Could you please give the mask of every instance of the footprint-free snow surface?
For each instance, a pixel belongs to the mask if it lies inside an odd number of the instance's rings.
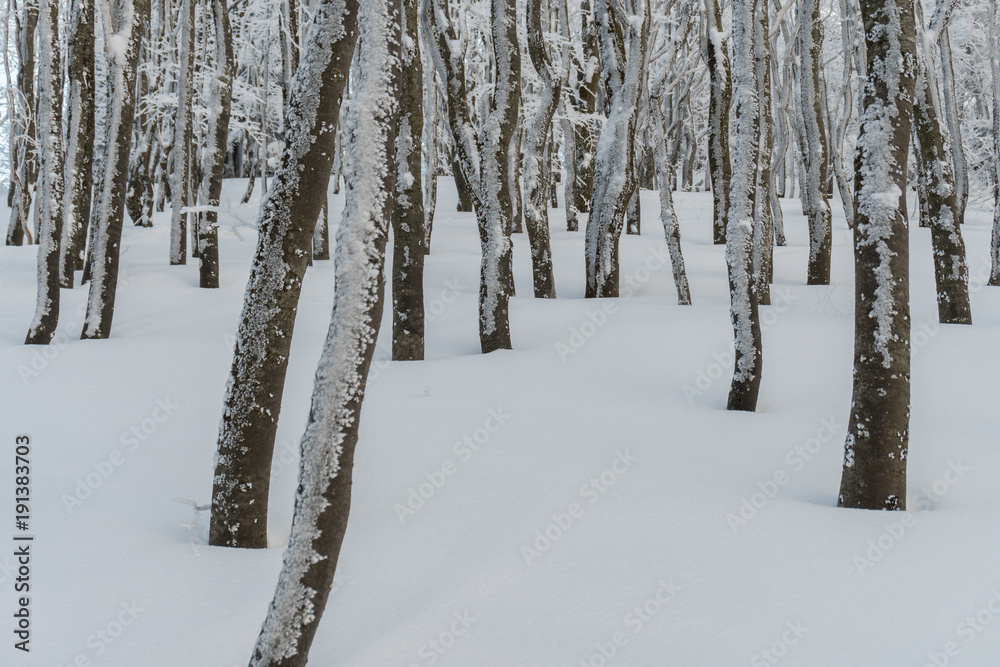
[[[784,200],[788,246],[776,249],[773,306],[764,307],[764,371],[757,414],[725,411],[733,354],[723,248],[711,244],[711,194],[678,192],[676,199],[694,305],[678,307],[654,192],[642,193],[642,234],[621,239],[623,298],[584,300],[583,232],[565,232],[563,210],[550,211],[557,300],[533,300],[527,238],[514,238],[517,297],[510,302],[513,350],[481,355],[477,332],[478,236],[473,214],[455,213],[454,187],[444,178],[425,277],[427,361],[389,363],[389,327],[383,326],[363,408],[350,522],[332,595],[313,647],[310,665],[351,667],[803,666],[995,665],[1000,651],[1000,389],[1000,288],[986,287],[991,211],[970,208],[964,230],[972,276],[973,327],[937,325],[929,230],[911,228],[912,396],[908,513],[865,512],[835,508],[852,385],[853,267],[850,233],[835,202],[833,285],[806,287],[807,232],[798,200]],[[125,225],[117,305],[111,339],[79,341],[86,289],[64,290],[58,337],[49,348],[22,345],[34,308],[36,247],[0,247],[0,453],[0,541],[0,614],[5,618],[0,666],[239,667],[246,665],[274,589],[290,525],[300,437],[333,298],[332,262],[319,261],[306,273],[276,444],[267,550],[232,550],[206,546],[207,513],[194,508],[209,503],[218,427],[238,316],[255,242],[257,202],[237,204],[246,182],[226,184],[221,225],[221,290],[199,290],[196,264],[168,267],[169,214],[156,214],[151,230]],[[17,650],[15,526],[15,436],[31,436],[30,654]],[[331,227],[338,222],[344,196],[331,194]]]

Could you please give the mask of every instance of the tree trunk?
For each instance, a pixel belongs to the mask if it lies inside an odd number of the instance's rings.
[[[172,192],[172,211],[169,261],[171,265],[186,265],[188,214],[182,211],[191,204],[190,186],[191,182],[192,141],[194,66],[194,43],[195,0],[182,0],[179,22],[179,63],[178,104],[175,122],[174,156]]]
[[[393,160],[399,78],[400,28],[400,0],[371,0],[364,3],[360,18],[359,77],[355,100],[346,122],[345,145],[351,153],[346,161],[347,202],[336,245],[336,284],[333,314],[316,375],[309,420],[301,442],[302,457],[291,532],[276,590],[250,661],[250,667],[303,667],[330,594],[349,517],[354,457],[367,377],[379,331],[384,293],[384,254],[396,175]],[[303,56],[303,65],[314,55],[308,47]],[[318,0],[318,11],[322,11],[324,0]]]
[[[402,50],[402,73],[399,85],[399,127],[395,142],[394,166],[397,173],[392,221],[394,244],[392,274],[393,321],[392,338],[392,359],[397,360],[422,360],[424,356],[424,314],[423,280],[426,236],[424,227],[423,190],[421,167],[421,140],[423,129],[423,76],[420,43],[418,32],[418,0],[403,0],[404,46]]]
[[[421,64],[424,78],[423,87],[423,113],[422,144],[424,228],[425,235],[424,246],[425,255],[430,253],[430,243],[437,200],[438,138],[438,92],[433,61],[430,50],[435,48],[432,20],[430,14],[433,8],[432,0],[420,0],[419,21]]]
[[[798,111],[801,115],[803,168],[805,176],[800,193],[809,222],[810,249],[807,273],[807,285],[828,285],[830,281],[832,242],[832,214],[827,197],[828,165],[828,143],[822,110],[822,97],[824,93],[821,83],[823,29],[819,0],[802,0],[798,33],[800,62],[799,71],[799,89],[800,95]]]
[[[109,64],[109,117],[103,174],[97,195],[92,258],[92,276],[88,298],[87,312],[81,339],[102,339],[110,337],[116,297],[121,238],[135,105],[136,79],[142,38],[145,27],[141,19],[149,14],[145,10],[146,0],[114,0],[110,22],[115,35],[105,35],[106,58]],[[124,53],[116,53],[113,49],[115,43],[126,45]]]
[[[12,210],[6,238],[6,245],[21,245],[32,242],[30,219],[32,196],[37,175],[35,140],[36,135],[34,86],[35,68],[35,35],[38,19],[38,3],[34,0],[19,0],[16,14],[17,54],[19,63],[14,121],[10,139],[12,187],[9,192],[8,204]]]
[[[838,505],[844,507],[889,510],[905,510],[910,384],[910,331],[908,270],[908,231],[903,209],[907,180],[907,157],[911,128],[916,71],[914,8],[912,0],[861,0],[868,58],[867,79],[861,102],[860,127],[856,157],[855,198],[856,222],[854,237],[856,279],[854,385]]]
[[[213,488],[210,540],[211,545],[250,548],[266,548],[268,495],[272,455],[298,302],[315,226],[329,184],[340,105],[356,41],[357,0],[319,0],[306,39],[304,63],[293,78],[291,96],[285,110],[287,144],[269,193],[260,208],[258,243],[246,291],[225,400]]]
[[[732,178],[730,184],[730,206],[727,218],[726,251],[731,301],[731,317],[735,339],[735,368],[727,406],[729,410],[756,411],[762,368],[762,346],[756,286],[753,276],[753,246],[759,161],[759,143],[758,54],[756,49],[758,0],[735,0],[733,10],[733,93],[732,120],[735,130],[732,146]]]
[[[926,219],[930,226],[935,270],[937,304],[940,323],[972,324],[968,285],[968,270],[965,247],[961,232],[959,214],[960,209],[955,183],[950,137],[940,115],[941,105],[936,77],[937,65],[933,52],[934,44],[922,26],[922,11],[917,7],[918,60],[914,112],[914,135],[918,142],[918,168],[926,185],[920,220]],[[932,24],[930,34],[946,28],[948,17],[936,13],[937,24]]]
[[[63,182],[62,100],[60,58],[60,44],[58,28],[59,5],[57,0],[45,0],[41,5],[39,15],[38,107],[37,120],[39,169],[37,206],[40,222],[38,257],[36,310],[25,341],[26,344],[49,344],[54,336],[58,321],[60,293],[59,266],[64,180]]]
[[[67,122],[68,138],[66,146],[65,163],[62,244],[60,251],[60,285],[71,289],[74,281],[74,271],[83,268],[86,236],[90,214],[93,182],[94,122],[95,105],[94,94],[94,6],[92,0],[74,0],[69,25],[68,66],[67,70],[68,86]]]
[[[547,153],[545,146],[552,124],[552,119],[560,99],[563,83],[561,79],[556,77],[546,50],[542,28],[543,2],[530,2],[527,6],[527,21],[528,53],[542,83],[538,107],[527,128],[524,155],[524,185],[525,197],[524,216],[530,244],[534,293],[536,298],[556,298],[549,228],[548,209],[548,199],[545,158]]]
[[[691,305],[691,298],[689,284],[686,274],[680,241],[680,231],[674,207],[670,179],[675,166],[668,159],[664,129],[665,125],[660,98],[651,96],[652,121],[655,127],[653,140],[655,148],[656,170],[659,180],[659,195],[661,207],[660,215],[671,260],[674,281],[677,292],[679,305]]]
[[[708,158],[713,194],[713,239],[715,244],[726,244],[727,215],[730,208],[729,193],[731,170],[729,143],[730,107],[732,95],[730,65],[723,26],[722,9],[717,0],[703,0],[706,14],[705,58],[710,78],[708,133]]]
[[[199,198],[209,209],[198,214],[202,219],[198,226],[199,283],[201,288],[219,288],[218,208],[220,201],[230,121],[234,66],[232,37],[227,7],[224,0],[210,0],[215,36],[215,71],[210,83],[208,133],[204,157],[204,166]]]
[[[605,72],[611,84],[610,113],[600,138],[596,152],[595,178],[590,216],[587,222],[585,245],[586,259],[586,298],[619,296],[619,269],[618,246],[630,197],[636,186],[635,173],[632,168],[638,106],[647,59],[651,17],[648,0],[638,0],[636,10],[640,13],[625,23],[608,5],[608,0],[598,0],[595,6],[603,63],[621,62],[616,72]],[[626,28],[629,32],[629,53],[615,53],[623,43]]]
[[[759,133],[762,144],[759,154],[759,166],[755,198],[756,220],[753,238],[753,276],[759,305],[771,305],[770,284],[773,279],[774,222],[772,208],[774,200],[771,191],[771,165],[773,145],[773,136],[771,74],[771,56],[767,0],[760,0],[755,21],[755,37],[756,71],[759,99]]]
[[[590,201],[593,193],[596,141],[598,134],[595,130],[594,114],[596,110],[597,90],[601,72],[596,24],[593,19],[590,0],[581,0],[581,34],[583,61],[577,69],[575,91],[570,97],[574,110],[581,118],[573,123],[573,157],[575,161],[573,171],[575,179],[572,189],[573,198],[566,197],[567,231],[577,231],[579,227],[579,214],[590,212]]]

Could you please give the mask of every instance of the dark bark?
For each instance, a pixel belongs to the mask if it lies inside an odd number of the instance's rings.
[[[425,239],[422,174],[421,169],[421,140],[423,129],[423,72],[418,31],[418,0],[403,0],[404,23],[406,39],[402,54],[402,70],[399,98],[400,102],[399,125],[395,146],[396,167],[399,171],[395,185],[395,203],[392,214],[392,225],[394,244],[392,276],[393,320],[392,341],[392,359],[397,360],[422,360],[424,356],[424,314],[423,279],[425,252]]]
[[[708,159],[713,195],[713,240],[715,244],[724,244],[726,240],[727,215],[729,210],[729,184],[732,177],[729,146],[729,112],[732,96],[732,87],[728,54],[723,38],[722,9],[717,0],[705,0],[706,20],[705,58],[710,78],[709,120],[708,129]]]
[[[285,112],[287,145],[270,191],[260,210],[258,244],[246,292],[226,396],[214,479],[210,539],[212,545],[251,548],[266,548],[268,494],[272,456],[298,302],[315,227],[329,184],[341,101],[357,37],[357,0],[319,0],[306,40],[306,50],[315,54],[312,68],[298,68]]]
[[[854,232],[856,288],[853,392],[838,505],[842,507],[890,510],[905,510],[910,393],[910,328],[908,272],[908,231],[903,209],[907,180],[907,159],[913,111],[916,70],[914,7],[912,0],[861,0],[868,56],[866,85],[862,96],[855,183],[856,226]],[[896,191],[895,199],[885,194]]]
[[[14,124],[11,137],[11,157],[12,185],[8,197],[11,215],[6,238],[6,245],[23,245],[25,241],[32,242],[31,226],[29,218],[33,193],[37,176],[37,163],[34,139],[36,135],[34,86],[35,70],[35,33],[38,20],[38,5],[36,0],[18,0],[15,25],[17,38],[16,47],[19,64],[17,79],[17,102],[14,111]]]

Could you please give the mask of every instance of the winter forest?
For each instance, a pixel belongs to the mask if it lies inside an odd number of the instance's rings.
[[[0,103],[0,206],[6,237],[0,251],[1,520],[0,609],[8,624],[0,664],[27,667],[563,666],[994,666],[1000,646],[1000,449],[1000,391],[1000,18],[997,0],[5,0]]]

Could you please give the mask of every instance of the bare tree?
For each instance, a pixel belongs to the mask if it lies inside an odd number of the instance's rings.
[[[309,420],[301,442],[302,456],[291,533],[277,587],[250,661],[251,667],[299,667],[304,665],[330,594],[349,515],[353,464],[366,381],[379,331],[384,293],[384,255],[396,179],[395,136],[397,127],[400,60],[400,0],[368,0],[360,12],[359,79],[345,127],[347,201],[336,244],[336,284],[332,319],[317,371]],[[307,47],[303,55],[303,69],[317,53]],[[327,0],[318,0],[318,13]]]
[[[357,0],[319,0],[307,35],[305,50],[309,52],[308,64],[297,68],[285,113],[286,148],[266,199],[262,204],[258,221],[258,243],[245,296],[225,400],[216,461],[209,542],[213,545],[249,548],[266,548],[267,511],[271,461],[297,307],[315,226],[330,180],[340,106],[357,38]]]
[[[40,7],[38,29],[38,109],[37,120],[39,169],[37,206],[40,223],[39,234],[36,311],[26,338],[26,344],[49,344],[54,336],[58,321],[60,294],[59,268],[61,231],[62,227],[63,179],[62,101],[60,51],[58,24],[59,9],[57,0],[45,0]]]
[[[867,77],[862,98],[855,175],[855,340],[853,392],[839,500],[841,507],[905,510],[910,393],[910,338],[908,252],[908,230],[903,205],[907,183],[907,162],[917,70],[916,35],[913,0],[860,0],[868,53]]]

